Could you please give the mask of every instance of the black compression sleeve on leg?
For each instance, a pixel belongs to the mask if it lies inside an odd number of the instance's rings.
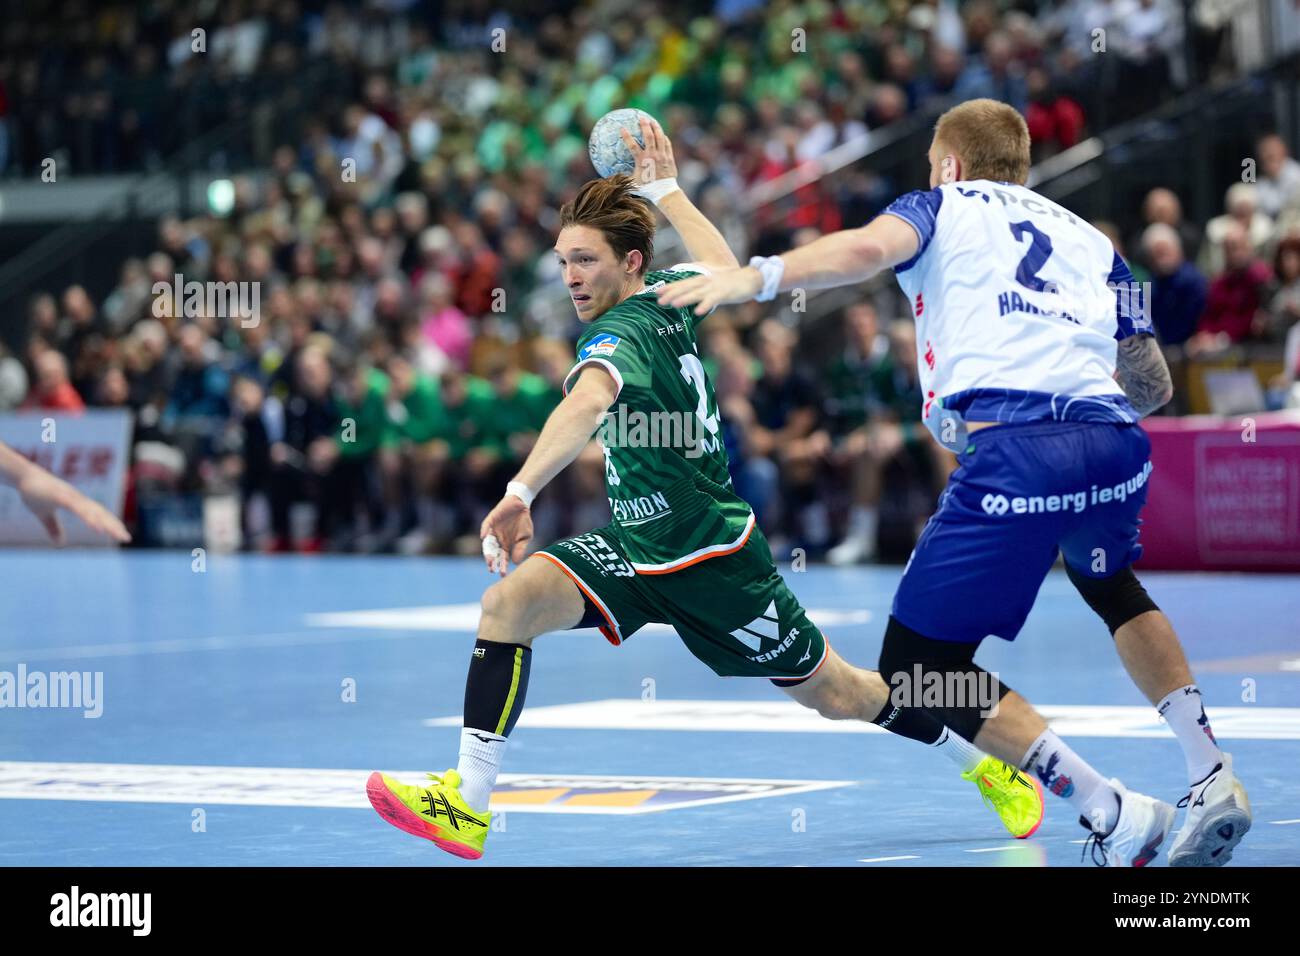
[[[475,645],[466,683],[464,710],[464,726],[506,736],[512,731],[522,710],[527,687],[532,649],[524,645],[478,640]]]
[[[1086,602],[1104,621],[1112,636],[1120,627],[1141,614],[1159,609],[1138,580],[1130,566],[1107,578],[1091,578],[1077,571],[1066,562],[1067,575]]]
[[[979,643],[939,641],[923,636],[890,616],[878,666],[881,676],[891,688],[891,708],[900,695],[907,701],[902,710],[923,713],[939,725],[947,727],[968,741],[973,741],[993,708],[1011,689],[996,676],[972,662]],[[930,703],[938,688],[939,704]]]
[[[944,727],[938,720],[924,711],[908,707],[896,707],[891,701],[887,701],[882,712],[871,722],[893,733],[929,745],[935,744],[942,734]]]

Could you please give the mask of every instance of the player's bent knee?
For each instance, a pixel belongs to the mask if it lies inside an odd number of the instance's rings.
[[[535,634],[529,632],[524,617],[531,613],[533,602],[521,580],[512,574],[488,587],[481,598],[480,639],[498,642],[530,645]]]
[[[1103,619],[1113,637],[1119,628],[1143,613],[1160,610],[1138,580],[1130,566],[1106,578],[1093,578],[1079,572],[1066,562],[1067,575],[1091,609]]]
[[[481,614],[486,615],[498,615],[503,611],[506,599],[507,586],[504,579],[492,584],[484,590],[480,600]]]

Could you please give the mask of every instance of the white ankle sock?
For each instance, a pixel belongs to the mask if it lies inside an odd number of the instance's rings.
[[[462,732],[457,771],[462,780],[460,791],[466,802],[471,808],[479,812],[485,812],[488,807],[491,792],[495,784],[507,744],[507,738],[488,731],[465,727]]]
[[[1118,793],[1113,786],[1085,761],[1076,754],[1049,728],[1041,734],[1030,747],[1020,765],[1022,769],[1034,773],[1047,791],[1068,800],[1090,824],[1094,830],[1104,835],[1109,834],[1118,820],[1119,806]]]
[[[970,743],[945,726],[938,740],[929,746],[937,748],[957,765],[963,773],[969,773],[980,763],[985,755]]]
[[[1201,693],[1195,684],[1174,690],[1159,702],[1156,709],[1173,731],[1183,749],[1190,783],[1196,783],[1205,778],[1222,760],[1222,753],[1213,735],[1204,710]]]
[[[877,509],[873,506],[867,506],[857,505],[852,508],[850,516],[849,531],[850,536],[868,538],[874,545],[878,522],[878,516]]]

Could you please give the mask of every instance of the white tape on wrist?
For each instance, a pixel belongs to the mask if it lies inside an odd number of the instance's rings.
[[[670,177],[656,180],[640,186],[633,190],[634,194],[647,199],[656,205],[666,196],[680,188],[675,178]]]
[[[751,258],[748,264],[759,272],[763,282],[762,290],[754,297],[757,302],[765,302],[770,301],[776,297],[782,280],[785,266],[783,261],[779,256],[763,257],[756,256]]]
[[[522,482],[516,481],[511,481],[507,484],[506,495],[513,495],[521,499],[526,506],[530,507],[536,495],[535,492]]]

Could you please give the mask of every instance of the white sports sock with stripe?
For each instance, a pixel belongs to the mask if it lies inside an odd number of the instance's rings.
[[[936,748],[955,763],[963,773],[969,773],[985,758],[983,753],[959,735],[944,727],[940,737],[931,746]]]
[[[462,732],[457,771],[461,778],[460,792],[468,805],[477,812],[487,812],[491,793],[497,778],[506,748],[507,738],[489,731],[465,727]]]

